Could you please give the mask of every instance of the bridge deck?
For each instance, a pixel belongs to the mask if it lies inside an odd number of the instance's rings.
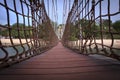
[[[60,42],[57,46],[46,52],[40,55],[39,55],[27,60],[20,63],[12,66],[8,68],[4,69],[0,71],[0,80],[104,80],[120,80],[120,64],[116,62],[114,62],[110,59],[109,58],[103,59],[99,58],[101,57],[86,56],[75,53],[72,51],[66,48],[64,48]]]

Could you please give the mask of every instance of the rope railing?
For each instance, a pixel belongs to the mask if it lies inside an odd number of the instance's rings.
[[[13,63],[19,62],[26,59],[39,54],[51,48],[57,44],[58,40],[56,35],[54,31],[50,22],[49,16],[48,18],[45,8],[44,1],[45,0],[1,0],[0,3],[0,13],[2,13],[2,11],[4,11],[2,15],[0,14],[0,18],[4,18],[5,16],[5,20],[4,23],[0,22],[0,67],[3,67],[7,65],[11,65]]]
[[[116,2],[114,2],[111,0],[74,0],[74,2],[71,11],[70,11],[67,19],[65,28],[62,40],[63,45],[72,49],[82,54],[100,54],[115,58],[119,60],[120,60],[120,23],[120,19],[117,17],[120,16],[120,0],[116,0]]]

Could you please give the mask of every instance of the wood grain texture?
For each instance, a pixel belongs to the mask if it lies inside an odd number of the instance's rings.
[[[0,71],[0,80],[35,80],[104,80],[102,79],[111,80],[120,80],[120,65],[118,61],[118,63],[114,63],[111,58],[111,60],[107,59],[109,58],[100,59],[97,55],[97,57],[81,55],[82,54],[78,54],[62,46],[60,42],[57,46],[46,52],[40,55],[39,55],[27,60],[4,69]]]

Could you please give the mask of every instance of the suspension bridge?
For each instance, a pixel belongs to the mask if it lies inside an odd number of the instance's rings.
[[[73,0],[73,4],[71,6],[71,0],[68,2],[64,0],[63,11],[64,11],[63,16],[63,22],[67,22],[61,27],[64,29],[63,35],[60,29],[60,35],[59,40],[56,31],[55,25],[51,23],[49,10],[50,6],[50,0],[47,1],[45,5],[45,0],[11,0],[12,8],[9,4],[8,0],[0,0],[0,10],[6,12],[2,15],[5,15],[7,24],[0,24],[0,79],[3,80],[33,80],[35,79],[40,80],[81,80],[79,79],[86,80],[91,80],[89,79],[98,80],[104,79],[109,80],[119,80],[120,78],[119,73],[120,75],[120,38],[119,25],[116,25],[116,23],[120,25],[119,20],[113,23],[112,20],[113,17],[120,15],[120,0],[115,0],[117,1],[116,8],[117,10],[112,13],[111,8],[113,5],[111,0]],[[56,21],[58,19],[57,12],[57,0],[51,0],[52,2],[53,12],[52,17],[54,16]],[[106,13],[101,12],[106,8],[102,7],[105,2],[107,8]],[[11,13],[14,14],[15,24],[12,24],[12,17]],[[46,5],[48,9],[46,11]],[[64,14],[68,12],[68,14]],[[22,23],[20,22],[22,19]],[[19,9],[18,7],[19,4]]]

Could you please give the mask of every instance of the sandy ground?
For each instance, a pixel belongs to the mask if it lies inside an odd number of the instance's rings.
[[[114,42],[113,47],[116,48],[120,48],[120,39],[115,39]],[[108,39],[104,39],[103,42],[103,44],[107,46],[111,46],[112,42],[112,40]],[[73,45],[74,46],[79,45],[79,41],[81,44],[81,41],[79,40],[77,41],[71,41],[70,40],[69,45]],[[102,42],[99,38],[97,41],[96,39],[96,43],[102,44]],[[90,43],[90,39],[89,41],[85,44],[89,44]],[[83,45],[85,42],[85,40],[83,40]],[[92,43],[94,43],[93,40]]]
[[[2,43],[2,44],[6,46],[11,45],[11,43],[10,39],[0,39],[0,40]],[[14,44],[20,44],[20,40],[18,39],[12,39]],[[23,44],[26,43],[26,39],[21,39],[21,41]],[[41,45],[45,45],[45,41],[42,40],[40,41]],[[30,40],[31,39],[27,39],[29,43]]]
[[[6,44],[7,46],[7,44],[11,44],[11,43],[10,39],[1,39],[2,44]],[[20,44],[20,40],[18,39],[12,39],[14,44]],[[26,40],[25,39],[21,39],[22,43],[26,43]],[[30,39],[26,39],[29,41],[30,41]]]
[[[115,38],[113,47],[118,48],[120,48],[120,39],[116,39]],[[2,44],[6,45],[10,45],[11,43],[10,39],[1,39]],[[103,42],[104,45],[110,46],[112,42],[112,40],[108,39],[104,39]],[[16,44],[20,44],[20,43],[19,39],[12,39],[15,45]],[[72,44],[70,43],[77,45],[79,45],[77,43],[81,42],[79,40],[77,41],[73,41],[69,43]],[[26,41],[25,39],[21,39],[22,43],[26,43]],[[102,43],[102,41],[100,40],[96,40],[96,43]],[[87,43],[88,45],[90,41],[88,41]],[[85,41],[86,40],[83,40],[83,44]],[[30,41],[30,39],[26,39],[29,41]],[[92,41],[92,43],[93,43],[93,42]]]

